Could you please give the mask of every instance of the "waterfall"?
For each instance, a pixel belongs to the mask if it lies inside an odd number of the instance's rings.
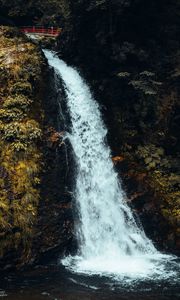
[[[67,135],[72,145],[75,155],[77,166],[76,183],[74,189],[75,200],[77,209],[79,213],[79,221],[76,225],[76,232],[79,245],[79,250],[76,256],[68,256],[61,262],[74,271],[91,274],[123,274],[127,276],[143,277],[152,274],[158,274],[162,273],[163,268],[160,262],[163,256],[155,248],[152,243],[146,236],[142,228],[137,225],[132,212],[125,200],[125,197],[117,175],[113,167],[110,150],[106,142],[106,138],[107,130],[103,121],[98,104],[93,97],[91,92],[88,86],[77,71],[73,68],[69,66],[50,51],[44,50],[44,52],[49,64],[62,79],[66,96],[67,106],[71,120],[71,127],[70,131]]]

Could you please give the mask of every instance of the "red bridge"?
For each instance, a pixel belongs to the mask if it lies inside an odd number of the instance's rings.
[[[62,30],[61,28],[54,27],[50,27],[46,28],[42,26],[30,26],[28,27],[22,27],[20,28],[21,32],[24,32],[26,34],[30,34],[46,36],[50,36],[55,37],[59,36]]]

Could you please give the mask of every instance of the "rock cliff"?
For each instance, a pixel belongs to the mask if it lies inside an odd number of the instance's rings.
[[[101,1],[79,1],[73,4],[68,19],[71,26],[66,26],[63,34],[59,40],[60,53],[71,63],[79,67],[91,84],[96,97],[102,105],[102,111],[109,130],[108,138],[113,150],[114,160],[122,178],[130,203],[138,214],[148,235],[153,239],[156,245],[162,249],[177,252],[179,248],[179,180],[179,95],[180,57],[178,36],[180,27],[179,18],[179,1],[151,1],[147,2],[139,0],[133,1],[113,1],[103,0]]]
[[[55,48],[66,61],[76,66],[87,80],[101,106],[103,116],[108,128],[108,140],[112,149],[112,158],[121,178],[129,203],[142,222],[147,234],[160,250],[178,253],[180,247],[179,240],[179,226],[180,222],[179,205],[179,88],[180,66],[179,38],[180,22],[179,13],[180,5],[178,0],[153,0],[148,2],[141,0],[93,0],[29,1],[27,6],[24,1],[12,1],[0,0],[1,8],[1,22],[16,25],[43,24],[49,26],[53,25],[63,27],[63,32],[59,39]],[[25,264],[70,250],[75,247],[73,236],[73,224],[71,195],[73,164],[70,145],[63,144],[64,117],[58,115],[59,99],[63,99],[61,86],[55,86],[54,74],[48,68],[40,48],[28,40],[15,29],[1,27],[1,79],[2,77],[0,112],[0,181],[1,187],[0,202],[1,268],[8,268]],[[66,114],[66,105],[61,102]]]
[[[59,106],[57,94],[61,92],[55,86],[54,74],[49,70],[41,49],[30,41],[16,29],[1,26],[0,34],[1,50],[0,54],[1,64],[1,92],[0,115],[0,235],[1,239],[0,248],[0,266],[4,269],[23,266],[45,256],[47,251],[59,248],[58,253],[64,252],[66,242],[71,238],[71,208],[68,191],[68,172],[67,165],[68,155],[67,145],[62,141],[63,135],[63,118],[59,114]]]

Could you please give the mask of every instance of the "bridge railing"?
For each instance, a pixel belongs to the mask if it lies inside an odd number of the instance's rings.
[[[53,27],[48,27],[48,28],[41,26],[25,26],[20,28],[21,32],[32,34],[34,33],[35,34],[43,35],[56,36],[60,35],[60,34],[62,30],[61,28]]]

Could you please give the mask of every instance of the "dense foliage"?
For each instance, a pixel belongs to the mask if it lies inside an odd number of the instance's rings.
[[[31,241],[33,234],[33,225],[36,221],[37,209],[40,197],[39,185],[41,180],[40,175],[42,167],[42,150],[40,144],[42,136],[42,131],[41,127],[43,116],[43,112],[38,94],[39,93],[37,85],[40,79],[41,73],[41,66],[40,55],[35,45],[29,42],[15,30],[2,27],[0,33],[1,53],[0,51],[1,74],[1,92],[0,115],[0,234],[1,238],[0,249],[0,256],[9,250],[16,250],[20,247],[23,251],[24,260],[28,259]]]
[[[0,0],[1,11],[0,15],[3,22],[14,22],[14,24],[19,25],[43,24],[48,26],[57,25],[63,24],[64,20],[69,14],[69,9],[68,11],[69,6],[68,1],[46,0],[14,0],[10,1],[4,0]]]

